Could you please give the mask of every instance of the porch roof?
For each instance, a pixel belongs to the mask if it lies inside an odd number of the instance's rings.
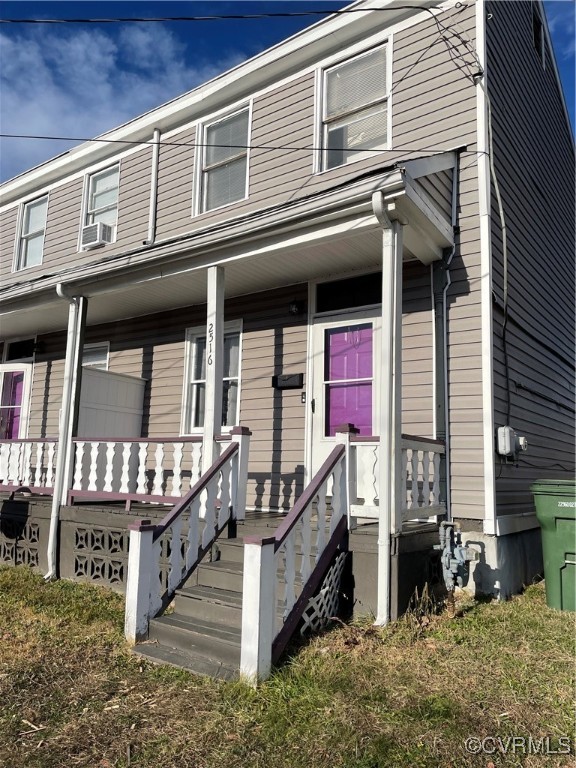
[[[48,332],[66,328],[68,304],[56,296],[56,285],[64,284],[67,296],[81,295],[89,297],[88,324],[93,325],[206,302],[205,268],[220,264],[226,268],[226,297],[238,296],[353,271],[376,269],[381,263],[381,228],[372,209],[372,194],[379,191],[394,205],[404,226],[404,259],[429,263],[440,258],[443,250],[454,243],[451,222],[411,174],[422,176],[432,168],[452,168],[455,163],[455,153],[445,153],[435,159],[426,158],[397,165],[377,174],[369,174],[322,194],[232,220],[225,224],[150,245],[98,263],[44,276],[35,281],[10,287],[1,292],[2,306],[0,325],[3,338]]]

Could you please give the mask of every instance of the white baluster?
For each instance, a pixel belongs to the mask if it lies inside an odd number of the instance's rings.
[[[9,481],[17,485],[20,485],[21,475],[20,468],[21,470],[21,465],[22,443],[12,443],[11,448],[11,452],[9,466]]]
[[[163,467],[164,453],[164,447],[163,443],[158,443],[155,453],[154,483],[153,488],[153,494],[159,496],[164,495],[163,491],[164,471]]]
[[[73,489],[78,490],[82,490],[82,481],[83,469],[85,441],[80,441],[75,443],[74,462],[74,470]]]
[[[401,472],[403,493],[403,497],[401,500],[402,506],[402,510],[408,509],[408,451],[406,448],[402,448],[401,461]]]
[[[174,464],[172,480],[172,495],[178,497],[182,497],[182,471],[183,449],[184,443],[175,443],[173,449],[173,462]]]
[[[316,562],[318,561],[326,545],[326,488],[324,484],[319,491],[317,499],[317,524],[318,528],[316,542],[317,551],[316,556]]]
[[[168,577],[168,592],[173,593],[179,585],[183,575],[182,568],[181,538],[182,528],[182,515],[179,515],[173,523],[170,530],[171,534],[170,567]]]
[[[341,486],[342,463],[340,460],[334,468],[331,476],[333,479],[332,512],[330,523],[330,535],[332,535],[341,516],[343,504],[342,505]]]
[[[195,563],[198,557],[199,545],[199,528],[200,506],[200,500],[197,495],[189,506],[189,514],[188,545],[186,549],[186,569],[190,570]]]
[[[29,443],[24,444],[23,461],[23,485],[28,487],[31,483],[31,461],[32,445],[33,444]]]
[[[285,584],[284,607],[283,615],[285,620],[296,601],[295,590],[295,538],[293,529],[284,542],[284,574]]]
[[[152,554],[152,564],[150,580],[150,616],[153,617],[159,612],[162,606],[161,570],[160,568],[161,552],[161,536],[153,543]]]
[[[429,451],[425,450],[422,457],[422,501],[421,506],[426,507],[430,506],[430,475],[429,473],[430,457]]]
[[[201,475],[202,453],[202,443],[191,443],[191,455],[192,463],[191,468],[190,487],[193,487],[200,477]]]
[[[220,505],[218,517],[218,527],[220,528],[228,521],[230,514],[231,492],[231,463],[229,460],[222,468],[220,473],[219,492]]]
[[[440,471],[441,457],[440,453],[435,452],[433,456],[433,470],[434,474],[433,477],[432,494],[431,505],[438,505],[440,501]]]
[[[46,468],[45,487],[49,488],[53,487],[53,478],[55,467],[55,463],[56,443],[51,441],[48,445],[48,454],[46,462]]]
[[[116,443],[112,442],[106,442],[106,465],[103,492],[113,492],[113,467]]]
[[[7,483],[8,479],[8,471],[10,448],[10,443],[0,443],[0,482]]]
[[[123,442],[122,461],[121,479],[120,486],[120,493],[129,493],[129,469],[132,443],[128,442]]]
[[[37,487],[41,487],[43,481],[42,464],[42,460],[44,452],[44,443],[38,442],[36,446],[36,460],[34,472],[34,483]]]
[[[90,465],[88,489],[90,491],[97,491],[97,473],[98,457],[99,453],[100,443],[96,442],[91,442],[90,459]]]
[[[411,499],[409,507],[411,510],[419,507],[419,486],[418,482],[419,474],[419,453],[416,449],[412,449],[411,464],[412,485],[411,488]]]
[[[208,484],[205,493],[202,494],[204,502],[201,508],[201,517],[203,517],[205,523],[202,538],[202,544],[203,548],[207,547],[213,540],[215,533],[215,507],[217,488],[217,478],[213,478]]]
[[[307,581],[311,572],[311,511],[312,513],[311,505],[308,505],[302,514],[301,523],[302,557],[302,561],[300,571],[302,579],[303,586]]]
[[[139,443],[138,460],[137,494],[147,495],[147,480],[146,473],[147,455],[148,443],[144,442]]]

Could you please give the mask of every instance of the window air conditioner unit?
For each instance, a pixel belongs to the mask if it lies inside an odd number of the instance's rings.
[[[111,225],[100,222],[83,226],[81,237],[81,247],[84,249],[91,249],[112,242],[113,236],[113,228]]]

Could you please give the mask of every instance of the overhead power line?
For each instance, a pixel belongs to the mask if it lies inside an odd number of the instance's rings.
[[[316,9],[312,9],[305,11],[294,11],[247,14],[218,14],[191,16],[152,17],[128,17],[49,19],[36,18],[32,19],[19,18],[15,19],[0,19],[0,23],[9,24],[63,24],[94,23],[99,24],[122,23],[190,22],[216,21],[227,20],[257,20],[273,18],[290,18],[357,14],[371,11],[384,12],[403,10],[409,10],[428,11],[441,10],[439,6],[431,6],[424,8],[418,5],[404,5],[385,8]],[[456,7],[463,5],[459,2]]]

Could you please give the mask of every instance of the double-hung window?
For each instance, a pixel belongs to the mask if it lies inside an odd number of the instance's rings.
[[[48,195],[25,204],[22,213],[20,237],[18,243],[18,249],[16,261],[16,270],[38,265],[42,263],[44,241],[48,203]]]
[[[206,126],[204,130],[204,146],[202,156],[201,193],[200,212],[206,212],[246,198],[247,194],[249,116],[249,108],[242,110]]]
[[[323,121],[323,170],[334,168],[366,156],[367,151],[386,148],[388,139],[388,95],[387,46],[382,46],[326,70],[324,76]]]
[[[109,346],[108,342],[103,343],[89,344],[84,345],[82,353],[82,366],[85,367],[101,370],[108,370]]]
[[[187,329],[186,337],[187,367],[185,378],[184,410],[182,430],[185,435],[195,432],[204,427],[207,352],[205,329]],[[240,353],[241,347],[241,333],[239,324],[227,325],[224,335],[223,363],[222,427],[231,427],[239,424]]]
[[[119,179],[119,165],[114,166],[93,174],[89,178],[85,220],[84,225],[94,224],[101,222],[115,228],[117,222]]]

